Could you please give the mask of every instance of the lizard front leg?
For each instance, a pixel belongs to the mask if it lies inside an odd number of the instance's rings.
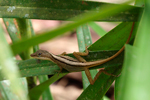
[[[82,62],[86,62],[86,60],[80,56],[86,56],[90,53],[89,52],[87,48],[86,46],[85,52],[73,52],[73,54],[76,58],[78,61]]]
[[[63,56],[67,55],[66,51],[65,53],[64,51],[63,53],[59,55]]]

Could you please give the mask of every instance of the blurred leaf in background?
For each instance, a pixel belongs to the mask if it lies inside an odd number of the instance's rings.
[[[54,82],[68,73],[67,71],[63,70],[61,75],[57,77],[56,70],[60,70],[57,65],[51,62],[47,61],[41,61],[40,63],[34,59],[30,59],[30,54],[34,51],[38,50],[38,44],[42,43],[61,35],[68,31],[79,27],[77,33],[79,34],[78,38],[79,51],[84,51],[85,47],[90,45],[89,50],[95,52],[90,52],[88,56],[84,58],[88,61],[91,61],[103,59],[107,58],[112,55],[118,50],[123,46],[126,40],[131,29],[132,22],[138,21],[139,15],[143,9],[143,7],[139,7],[122,4],[117,4],[87,1],[68,0],[54,1],[44,0],[46,1],[37,0],[33,1],[29,0],[20,1],[16,0],[17,1],[6,0],[8,1],[0,1],[0,17],[4,18],[4,22],[7,30],[11,38],[13,43],[10,45],[7,43],[2,29],[0,29],[1,34],[0,35],[0,48],[1,46],[0,55],[0,61],[1,67],[0,80],[9,79],[11,84],[11,88],[8,87],[9,81],[0,81],[0,90],[2,95],[1,99],[27,100],[27,87],[25,78],[19,79],[21,73],[22,77],[36,76],[40,76],[40,80],[41,84],[29,90],[30,99],[38,99],[47,88],[47,92],[43,96],[43,100],[47,100],[54,99],[50,95],[48,86]],[[149,21],[148,17],[149,5],[148,7],[149,2],[147,2],[145,13],[142,17],[143,19],[139,25],[144,26],[138,31],[138,35],[135,42],[134,42],[136,46],[142,48],[138,55],[140,55],[138,60],[133,63],[138,63],[137,72],[140,78],[139,70],[144,61],[145,69],[143,72],[143,79],[145,70],[148,71],[148,57],[147,53],[149,49],[148,43],[148,38],[149,36],[144,34],[144,33],[148,32]],[[85,85],[83,93],[79,96],[78,100],[90,100],[92,99],[97,100],[102,99],[116,77],[101,74],[97,80],[94,85]],[[63,24],[57,28],[50,31],[47,31],[42,34],[34,36],[33,37],[34,33],[30,19],[37,19],[60,20],[66,20],[71,22]],[[109,72],[117,75],[121,72],[122,68],[123,60],[124,56],[123,53],[111,61],[107,63],[95,67],[90,69],[96,69],[104,67]],[[117,22],[123,22],[117,26],[109,32],[107,33],[95,23],[90,21],[107,21]],[[126,80],[126,76],[133,80],[128,80],[124,87],[126,90],[126,87],[131,89],[130,92],[122,90],[122,97],[126,96],[125,97],[129,99],[128,97],[132,96],[132,95],[134,88],[133,83],[137,81],[133,81],[136,77],[132,78],[131,72],[123,78],[123,80]],[[89,23],[90,27],[102,37],[92,45],[92,40],[88,26]],[[14,55],[19,54],[23,61],[17,61],[17,65],[13,59],[13,51]],[[131,61],[132,59],[129,52],[133,50],[127,45],[125,57],[130,57]],[[149,82],[144,80],[143,83],[147,83],[144,88],[147,92],[144,94],[148,96]],[[46,76],[41,76],[38,75],[49,75],[47,74],[55,75],[48,80],[47,80]],[[127,65],[128,60],[125,58],[125,65]],[[5,19],[8,18],[17,18],[16,20],[12,19]],[[143,56],[143,50],[147,50]],[[134,32],[132,39],[136,36]],[[144,35],[139,35],[139,33],[143,33]],[[141,99],[141,95],[139,94],[139,98]],[[132,100],[136,100],[133,96]],[[143,88],[141,84],[137,84],[142,87]],[[141,41],[139,37],[142,37]],[[84,34],[80,34],[81,32]],[[132,86],[133,88],[129,88]],[[147,100],[150,98],[146,98]],[[26,18],[28,19],[21,19]]]

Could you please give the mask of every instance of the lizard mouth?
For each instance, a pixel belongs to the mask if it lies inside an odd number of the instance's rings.
[[[29,56],[33,57],[36,57],[35,53],[34,53]]]
[[[49,58],[40,56],[39,58],[35,53],[31,54],[30,56],[36,59],[47,60],[51,60]]]

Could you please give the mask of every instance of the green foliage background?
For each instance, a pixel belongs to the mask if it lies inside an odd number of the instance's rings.
[[[115,77],[101,74],[97,80],[94,85],[89,85],[88,81],[85,76],[83,71],[83,82],[84,90],[82,94],[78,97],[78,100],[101,100],[107,91],[114,80],[116,79],[115,90],[115,100],[133,100],[150,99],[149,93],[150,91],[149,87],[150,82],[148,77],[149,75],[149,50],[149,43],[148,45],[149,37],[149,20],[150,16],[149,12],[150,8],[150,2],[146,0],[145,2],[138,0],[135,1],[135,7],[127,4],[134,1],[130,1],[123,4],[117,4],[97,2],[90,1],[64,0],[57,0],[53,1],[47,0],[42,1],[40,0],[4,0],[0,2],[0,17],[3,18],[6,28],[12,41],[12,44],[7,44],[2,27],[0,27],[0,49],[0,63],[1,67],[0,74],[0,90],[1,94],[0,99],[5,100],[9,99],[20,100],[28,100],[26,99],[37,100],[42,95],[43,100],[52,100],[53,98],[48,88],[48,86],[68,73],[65,69],[59,76],[55,72],[60,68],[55,64],[48,61],[42,61],[38,64],[36,59],[30,59],[30,54],[38,50],[38,44],[54,38],[63,34],[66,32],[76,28],[77,32],[79,51],[83,52],[86,46],[90,46],[88,49],[91,51],[89,55],[84,58],[88,61],[93,61],[106,58],[114,54],[123,46],[127,39],[131,29],[132,23],[136,21],[133,34],[130,43],[134,45],[126,45],[125,54],[124,52],[114,59],[102,65],[91,68],[91,69],[106,68],[107,71],[116,75],[120,74],[122,69],[122,73],[120,77]],[[42,34],[35,36],[30,18],[31,19],[63,20],[68,22],[53,30],[45,32]],[[122,22],[113,29],[107,33],[101,28],[91,21]],[[31,77],[38,76],[40,81],[40,85],[28,89],[27,82],[25,78],[18,78],[21,77]],[[98,34],[102,36],[99,40],[92,44],[89,26],[95,30]],[[13,55],[19,54],[23,61],[17,61],[13,59]],[[11,84],[12,85],[8,85],[5,81],[2,81],[6,79],[10,80]],[[52,78],[48,79],[46,75],[52,75],[55,74]],[[90,72],[94,78],[96,70]],[[85,37],[89,37],[88,39]]]

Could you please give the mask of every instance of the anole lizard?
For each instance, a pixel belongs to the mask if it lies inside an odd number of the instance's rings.
[[[64,52],[63,54],[59,55],[55,55],[44,50],[39,50],[36,52],[32,54],[31,53],[31,57],[38,59],[45,60],[49,60],[53,62],[59,66],[60,68],[60,72],[62,71],[62,67],[63,68],[70,72],[80,71],[84,70],[87,76],[90,83],[90,84],[94,84],[94,83],[98,77],[102,72],[108,75],[113,75],[108,73],[104,70],[106,68],[100,68],[99,72],[96,75],[94,79],[93,80],[89,71],[89,68],[92,67],[100,65],[105,63],[115,58],[116,57],[124,50],[125,46],[123,46],[119,51],[112,56],[108,58],[101,60],[90,62],[85,62],[87,61],[80,56],[84,56],[88,55],[89,51],[88,52],[87,47],[85,51],[86,52],[73,52],[73,55],[78,59],[71,58],[73,57],[65,56],[66,53]],[[134,25],[134,24],[133,22],[132,28],[130,34],[126,43],[128,43],[132,34],[133,29]],[[115,76],[114,74],[113,76]]]

